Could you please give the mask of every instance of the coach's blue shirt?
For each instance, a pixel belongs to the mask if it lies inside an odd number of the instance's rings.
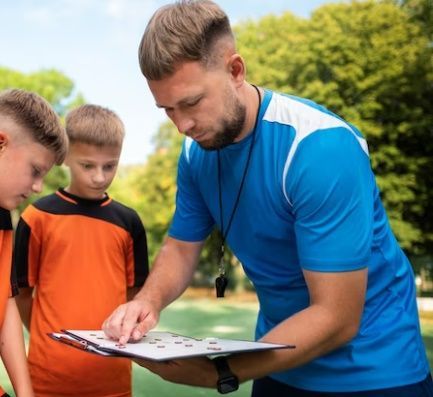
[[[365,306],[358,335],[348,344],[302,367],[271,375],[276,379],[299,388],[320,391],[354,391],[393,387],[419,382],[425,378],[429,370],[419,326],[412,269],[390,229],[370,165],[366,141],[354,127],[313,102],[266,91],[261,107],[251,161],[238,207],[226,242],[242,263],[246,273],[255,286],[260,303],[256,334],[258,339],[282,321],[309,305],[309,296],[302,269],[320,272],[343,272],[368,267],[368,286]],[[178,188],[175,214],[169,233],[171,237],[185,241],[203,241],[215,226],[220,227],[218,191],[217,151],[204,151],[195,141],[186,138],[178,168]],[[221,161],[223,215],[226,228],[238,192],[253,134],[220,151]]]

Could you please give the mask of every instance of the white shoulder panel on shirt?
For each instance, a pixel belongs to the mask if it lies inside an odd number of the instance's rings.
[[[190,164],[190,149],[193,142],[193,139],[189,137],[186,137],[185,140],[185,153],[187,162]]]
[[[330,115],[301,102],[279,94],[274,93],[267,109],[264,115],[263,120],[271,122],[276,122],[292,126],[295,132],[295,137],[287,156],[283,172],[283,192],[289,204],[292,205],[287,195],[285,183],[287,174],[291,164],[294,155],[300,142],[311,134],[317,131],[332,128],[341,127],[345,128],[354,135],[364,152],[368,155],[368,147],[365,139],[357,135],[350,125],[335,116]]]

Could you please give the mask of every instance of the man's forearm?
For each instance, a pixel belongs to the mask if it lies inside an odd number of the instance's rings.
[[[161,249],[153,265],[145,284],[141,290],[133,299],[150,301],[160,311],[168,305],[183,293],[190,283],[197,264],[202,245],[202,243],[187,243],[168,238]]]
[[[254,354],[248,356],[240,355],[231,358],[229,362],[232,369],[241,380],[255,379],[272,373],[290,369],[300,366],[328,353],[350,341],[357,334],[361,319],[364,304],[368,270],[363,269],[352,272],[338,273],[324,273],[303,271],[309,289],[310,297],[310,306],[286,319],[269,331],[261,340],[267,342],[293,344],[297,347],[291,350],[277,350]],[[254,361],[259,365],[253,365]]]
[[[286,320],[273,329],[260,340],[264,342],[295,345],[295,349],[273,350],[262,352],[234,355],[229,360],[230,367],[242,382],[247,380],[260,378],[279,371],[286,370],[300,366],[318,357],[322,356],[339,347],[351,339],[351,330],[346,328],[340,323],[320,307],[309,307]]]

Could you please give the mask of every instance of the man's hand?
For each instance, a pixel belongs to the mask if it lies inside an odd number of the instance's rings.
[[[159,319],[159,311],[155,309],[153,305],[146,301],[137,299],[121,305],[104,321],[102,328],[108,338],[115,340],[118,340],[120,344],[126,344],[129,340],[136,341],[140,340],[149,330],[155,327]]]
[[[126,344],[129,340],[138,341],[157,324],[161,310],[183,293],[189,284],[196,268],[201,250],[205,242],[186,242],[167,237],[153,265],[144,285],[132,301],[119,306],[104,322],[102,328],[106,336],[114,340],[118,340],[120,344]]]
[[[134,359],[137,364],[160,376],[164,380],[176,383],[194,386],[213,388],[216,388],[218,375],[213,363],[209,358],[203,357],[196,358],[193,358],[160,362],[155,361]]]

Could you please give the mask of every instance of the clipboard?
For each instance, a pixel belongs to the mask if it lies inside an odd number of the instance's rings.
[[[208,338],[196,338],[185,336],[170,332],[158,331],[149,331],[139,342],[130,342],[125,345],[121,345],[116,341],[111,340],[107,338],[102,330],[62,330],[62,333],[49,333],[48,335],[53,339],[59,342],[87,352],[104,356],[134,358],[157,361],[164,361],[203,356],[211,356],[215,355],[268,350],[275,349],[292,349],[296,347],[291,345],[260,342],[241,340],[216,338],[212,337]]]

